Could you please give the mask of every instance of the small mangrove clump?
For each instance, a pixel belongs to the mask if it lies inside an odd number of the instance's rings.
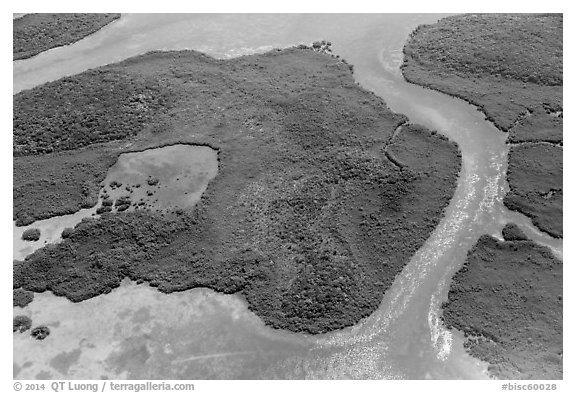
[[[22,233],[22,239],[26,241],[38,241],[40,238],[41,233],[39,229],[35,228],[31,228],[26,230]]]
[[[13,320],[13,332],[18,332],[22,333],[31,328],[32,321],[29,317],[22,315],[18,315],[20,316],[16,316]]]
[[[39,326],[31,330],[31,336],[38,340],[43,340],[50,334],[50,330],[48,327],[44,326]]]
[[[331,47],[330,49],[331,43],[332,42],[323,40],[321,41],[317,41],[312,44],[312,49],[321,52],[329,54],[331,54]]]
[[[73,228],[67,227],[69,228],[66,228],[62,231],[61,236],[64,239],[69,238],[73,232]]]
[[[112,207],[107,205],[106,206],[102,206],[97,209],[96,212],[97,214],[101,214],[105,213],[110,212],[112,211]]]
[[[147,184],[151,186],[157,185],[159,183],[159,179],[158,179],[154,177],[150,177],[147,181]]]
[[[332,43],[329,41],[322,40],[320,41],[316,41],[311,44],[311,47],[304,44],[300,44],[295,47],[298,49],[307,49],[322,53],[330,56],[334,58],[347,65],[350,71],[353,72],[353,65],[348,63],[345,59],[341,59],[339,55],[333,54],[331,47]]]
[[[528,240],[528,237],[521,231],[519,227],[514,224],[510,223],[509,223],[507,224],[506,224],[502,231],[502,233],[504,240],[509,241],[524,241]]]
[[[122,211],[127,210],[130,206],[132,202],[129,196],[125,196],[118,198],[115,202],[115,206],[117,210],[118,211]]]

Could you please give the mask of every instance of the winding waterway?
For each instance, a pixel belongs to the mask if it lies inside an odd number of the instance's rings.
[[[398,70],[402,59],[402,47],[410,32],[420,24],[434,22],[443,15],[163,15],[126,15],[93,35],[72,45],[48,51],[30,59],[14,62],[14,93],[54,79],[156,49],[194,49],[223,58],[325,39],[332,41],[332,50],[354,65],[355,78],[363,86],[383,98],[393,110],[407,115],[411,121],[436,130],[457,142],[462,151],[463,165],[456,192],[441,223],[397,278],[376,312],[353,327],[322,335],[310,336],[271,329],[249,311],[241,298],[201,289],[165,295],[150,287],[127,282],[109,294],[75,304],[47,293],[37,294],[34,301],[24,309],[15,309],[15,314],[30,315],[34,322],[52,326],[53,333],[40,343],[24,334],[14,334],[15,375],[19,378],[183,378],[187,379],[232,378],[432,378],[446,379],[487,378],[486,365],[465,354],[460,334],[444,330],[439,320],[439,309],[448,292],[451,276],[463,263],[467,252],[482,234],[499,235],[505,222],[515,222],[534,240],[549,247],[562,258],[562,241],[553,239],[534,228],[527,218],[504,208],[502,201],[508,186],[505,178],[507,159],[506,135],[498,130],[473,106],[440,93],[406,83]]]

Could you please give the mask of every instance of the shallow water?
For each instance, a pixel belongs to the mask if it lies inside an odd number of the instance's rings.
[[[91,216],[95,213],[100,204],[88,209],[82,209],[74,214],[58,216],[43,220],[39,220],[27,226],[16,226],[16,221],[13,221],[13,260],[21,260],[46,244],[55,243],[60,240],[62,231],[66,228],[73,227],[83,219]],[[36,228],[40,230],[41,235],[39,241],[26,241],[22,239],[22,233],[29,228]]]
[[[13,259],[21,260],[31,253],[47,244],[60,241],[62,231],[66,228],[72,228],[85,218],[99,216],[96,212],[102,205],[102,200],[106,196],[114,200],[127,195],[133,203],[142,202],[147,209],[162,210],[177,208],[190,208],[198,202],[212,179],[216,176],[218,169],[217,151],[205,146],[178,144],[136,152],[123,153],[109,170],[102,184],[97,205],[91,208],[81,210],[75,213],[37,221],[27,226],[17,227],[13,221]],[[28,228],[39,228],[41,233],[40,239],[34,242],[22,240],[22,233]],[[109,184],[114,181],[119,182],[123,186],[112,189]],[[147,181],[152,178],[158,180],[157,184],[149,185]],[[131,205],[126,211],[132,211],[137,206]]]
[[[14,334],[14,359],[19,378],[33,378],[42,371],[51,373],[40,376],[55,378],[123,378],[430,378],[447,379],[486,378],[486,366],[465,354],[460,334],[446,331],[439,322],[439,308],[447,293],[451,276],[463,263],[466,253],[483,233],[498,235],[505,222],[514,221],[534,240],[552,247],[558,255],[562,256],[562,241],[553,239],[534,228],[526,217],[509,211],[501,203],[508,186],[505,179],[507,160],[506,135],[495,128],[473,107],[460,100],[406,83],[399,72],[404,40],[418,24],[435,22],[441,15],[127,15],[93,35],[70,46],[54,49],[28,60],[14,62],[14,91],[155,49],[195,49],[223,58],[323,39],[331,40],[333,51],[354,64],[356,81],[383,98],[393,110],[406,114],[411,121],[437,130],[458,143],[463,155],[463,167],[456,192],[441,223],[395,281],[378,310],[355,326],[316,337],[279,331],[267,327],[247,309],[242,299],[201,289],[166,295],[146,286],[127,283],[107,295],[76,304],[49,294],[39,294],[26,309],[14,312],[30,315],[35,324],[45,323],[53,327],[52,335],[43,342],[36,342],[25,334]]]
[[[199,201],[209,182],[216,176],[218,169],[217,152],[209,147],[201,146],[184,145],[180,144],[136,152],[122,154],[110,169],[104,182],[105,186],[103,190],[114,200],[124,196],[130,197],[133,202],[143,201],[148,209],[163,210],[178,208],[189,208],[193,206]],[[112,190],[110,184],[115,181],[123,185]],[[134,210],[134,205],[127,210]]]

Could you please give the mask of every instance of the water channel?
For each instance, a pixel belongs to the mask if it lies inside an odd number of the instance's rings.
[[[225,58],[324,39],[331,41],[333,51],[354,65],[355,78],[364,87],[382,97],[392,110],[406,114],[411,121],[436,130],[457,142],[462,152],[463,165],[457,189],[443,219],[426,243],[413,257],[386,294],[378,310],[355,326],[323,335],[310,336],[271,329],[248,310],[242,298],[202,289],[165,295],[147,286],[127,282],[109,294],[75,304],[47,293],[37,294],[30,306],[15,311],[54,328],[48,339],[39,342],[24,334],[14,336],[14,361],[17,378],[160,378],[164,379],[257,378],[429,378],[448,379],[487,378],[486,365],[466,355],[460,333],[445,330],[439,321],[439,308],[447,294],[451,277],[464,261],[467,252],[482,234],[499,235],[505,222],[515,222],[534,240],[549,247],[562,258],[562,241],[553,239],[534,228],[529,219],[504,207],[502,201],[508,186],[505,178],[507,159],[506,135],[498,130],[474,107],[462,101],[405,82],[399,69],[402,58],[402,47],[410,32],[420,24],[434,22],[443,15],[291,15],[128,15],[73,45],[48,51],[30,59],[14,62],[14,93],[51,80],[152,50],[195,49],[216,57]]]

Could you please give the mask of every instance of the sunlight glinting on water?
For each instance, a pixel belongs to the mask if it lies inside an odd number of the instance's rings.
[[[484,189],[484,195],[481,201],[478,209],[475,214],[474,221],[478,221],[481,215],[493,212],[494,205],[496,201],[502,203],[504,192],[504,188],[500,185],[501,179],[503,173],[502,168],[508,153],[507,151],[497,153],[491,153],[490,158],[490,168],[494,174],[487,179],[488,181],[486,186]]]
[[[407,114],[411,122],[420,123],[445,135],[458,143],[462,152],[462,168],[456,191],[441,221],[424,245],[411,259],[385,294],[378,310],[352,327],[317,336],[302,335],[271,329],[249,311],[244,300],[203,290],[167,295],[155,293],[153,289],[130,285],[98,298],[74,305],[45,294],[38,295],[45,309],[37,310],[34,302],[23,311],[40,316],[50,304],[65,304],[70,315],[85,318],[99,309],[108,310],[116,300],[127,309],[141,307],[168,313],[149,322],[170,338],[172,332],[188,331],[190,326],[200,328],[201,336],[187,338],[186,342],[194,351],[179,356],[172,351],[158,352],[156,359],[182,366],[216,362],[224,370],[245,367],[242,376],[300,378],[401,378],[433,376],[440,378],[482,377],[485,370],[466,354],[458,335],[446,330],[441,321],[441,305],[446,296],[452,276],[465,259],[466,253],[480,235],[499,230],[505,221],[518,221],[531,237],[543,244],[553,243],[553,252],[562,255],[561,242],[555,242],[535,229],[528,218],[507,210],[501,202],[507,187],[505,176],[508,147],[502,134],[470,105],[436,92],[406,83],[401,76],[402,46],[406,36],[399,35],[396,26],[405,24],[406,34],[420,23],[430,23],[439,17],[433,15],[373,16],[359,19],[351,16],[351,26],[345,28],[341,15],[324,16],[317,22],[310,16],[207,16],[203,19],[164,15],[156,19],[145,15],[128,15],[97,33],[71,46],[55,49],[30,60],[14,63],[15,89],[28,88],[38,81],[62,76],[153,49],[194,49],[222,59],[260,52],[328,37],[345,52],[347,60],[356,65],[355,78],[364,87],[375,92],[394,110]],[[110,355],[121,351],[122,344],[136,340],[129,323],[117,320],[121,333],[115,334],[109,346],[97,354],[98,365],[87,371],[90,359],[81,358],[82,376],[104,372]],[[67,320],[59,313],[64,331],[71,335],[67,343],[84,342],[93,332],[79,320]],[[170,319],[168,306],[177,308],[176,298],[206,321]],[[39,350],[34,342],[14,339],[15,363],[28,349]],[[48,367],[50,357],[63,350],[46,344],[41,367]],[[233,325],[235,335],[221,339],[217,334],[223,326],[222,321]],[[210,344],[218,348],[223,339],[231,347],[204,354],[196,350]],[[268,191],[266,185],[255,183],[250,186],[255,197]],[[252,364],[239,362],[254,356],[259,372],[250,368]],[[105,341],[104,332],[97,332],[98,342]],[[119,377],[129,374],[120,369],[115,371]]]
[[[431,237],[426,243],[414,256],[411,261],[396,278],[392,287],[386,294],[379,310],[358,325],[340,332],[328,335],[325,341],[322,337],[318,341],[318,345],[353,345],[370,342],[377,336],[385,340],[389,322],[398,318],[405,310],[418,286],[427,275],[432,267],[437,263],[440,257],[455,241],[455,233],[462,228],[464,221],[470,217],[466,212],[467,207],[476,195],[476,184],[479,179],[474,173],[474,162],[468,161],[465,165],[460,183],[463,188],[462,193],[464,197],[456,200],[456,204],[448,209],[448,215],[442,223],[433,233]],[[438,329],[433,334],[438,336],[442,334]]]

